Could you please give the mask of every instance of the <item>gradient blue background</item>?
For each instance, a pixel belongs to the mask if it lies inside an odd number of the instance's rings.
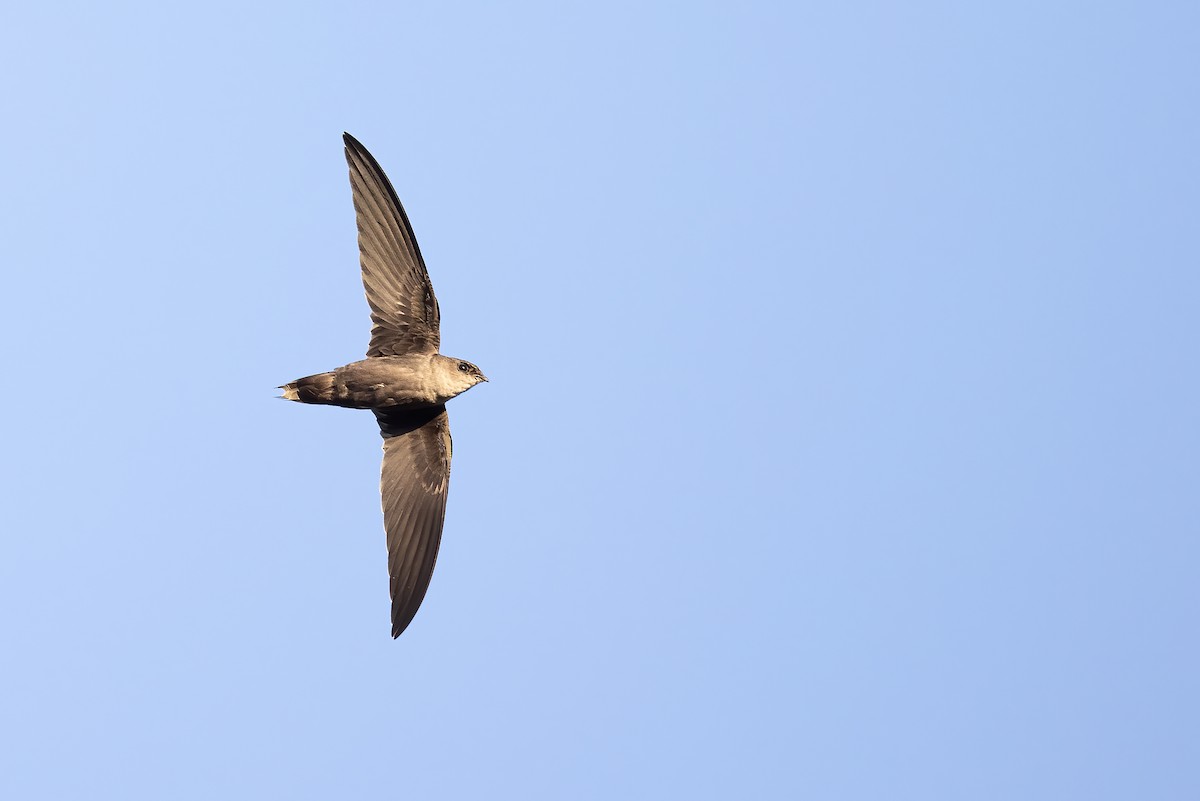
[[[0,576],[0,797],[15,799],[1200,799],[1200,495],[1200,241],[1200,13],[1194,3],[275,3],[9,5],[0,28],[4,529]],[[478,362],[493,380],[451,404],[456,456],[443,549],[426,604],[405,636],[390,640],[378,486],[379,438],[371,415],[277,402],[274,385],[360,357],[368,336],[340,132],[357,135],[387,168],[412,217],[442,305],[445,352]]]

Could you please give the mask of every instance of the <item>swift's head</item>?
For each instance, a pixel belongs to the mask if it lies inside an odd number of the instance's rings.
[[[439,355],[434,358],[438,382],[438,395],[448,399],[460,394],[480,383],[488,380],[482,373],[478,367],[469,362],[451,357]]]

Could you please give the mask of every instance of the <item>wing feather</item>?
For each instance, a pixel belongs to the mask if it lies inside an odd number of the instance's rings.
[[[443,526],[451,460],[451,442],[447,414],[443,405],[434,408],[409,411],[375,410],[384,438],[381,477],[381,495],[387,541],[392,613],[392,635],[397,638],[408,625],[422,603],[434,569]]]
[[[357,223],[362,279],[373,322],[368,357],[437,352],[440,344],[440,311],[419,247],[406,214],[389,180],[372,155],[351,135],[343,134]]]

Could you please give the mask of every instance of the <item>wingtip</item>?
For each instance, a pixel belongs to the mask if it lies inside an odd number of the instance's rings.
[[[399,637],[410,625],[415,615],[415,609],[413,613],[409,614],[406,619],[394,620],[392,626],[392,638],[395,639]]]

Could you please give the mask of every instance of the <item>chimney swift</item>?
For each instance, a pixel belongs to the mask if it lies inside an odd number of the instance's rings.
[[[451,440],[445,402],[488,379],[470,362],[440,354],[440,311],[422,256],[406,214],[388,178],[370,153],[347,132],[344,139],[357,223],[362,279],[371,313],[372,332],[366,359],[282,385],[283,399],[374,411],[383,439],[381,490],[390,580],[392,636],[397,638],[408,626],[423,600],[433,571],[442,532],[451,460]]]

